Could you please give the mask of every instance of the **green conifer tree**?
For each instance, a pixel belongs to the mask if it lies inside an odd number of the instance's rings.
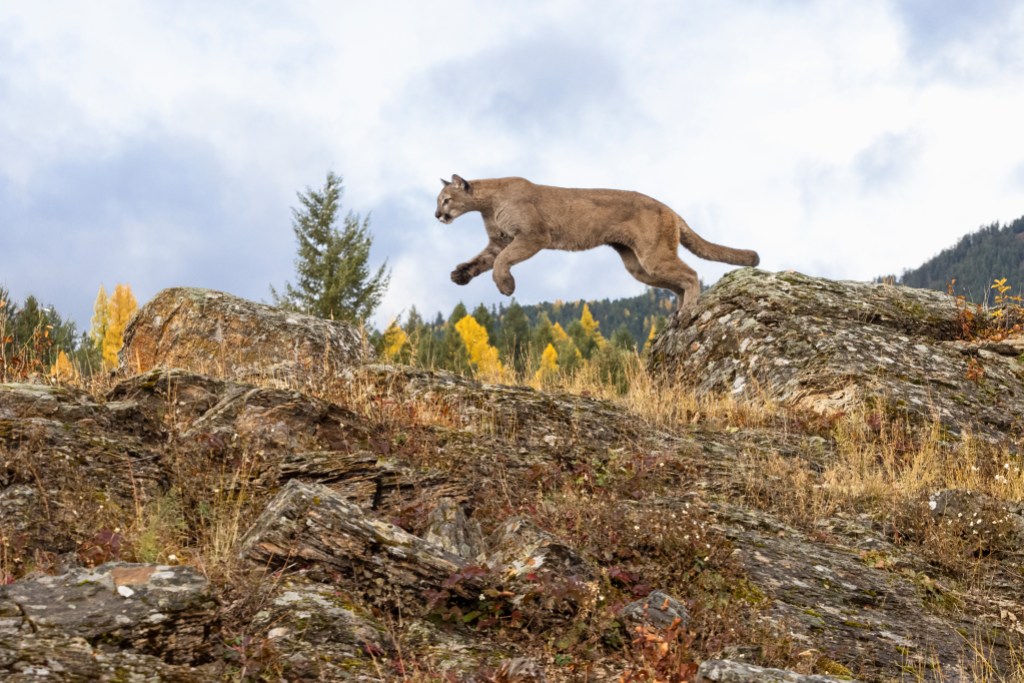
[[[343,189],[342,178],[329,171],[324,186],[321,190],[310,189],[298,195],[301,208],[293,208],[293,227],[298,243],[298,252],[296,260],[296,285],[286,283],[284,293],[280,294],[271,286],[271,293],[276,305],[321,317],[357,323],[363,323],[379,305],[390,279],[385,263],[371,276],[367,263],[372,242],[369,230],[369,217],[362,221],[359,215],[349,212],[340,231],[337,226]]]
[[[529,321],[522,307],[513,299],[501,319],[498,335],[498,347],[506,365],[512,367],[517,375],[521,377],[526,370],[528,358],[528,352],[531,338]]]

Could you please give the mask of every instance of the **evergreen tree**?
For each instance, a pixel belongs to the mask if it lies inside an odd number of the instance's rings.
[[[491,340],[496,339],[495,318],[482,302],[473,310],[471,314],[476,321],[484,328]]]
[[[371,276],[367,263],[372,242],[369,230],[369,216],[364,220],[350,211],[345,218],[343,228],[339,230],[337,224],[343,190],[342,178],[329,171],[322,190],[307,189],[305,193],[298,193],[301,208],[293,208],[293,227],[298,243],[298,253],[296,261],[296,286],[286,282],[284,294],[280,294],[271,286],[271,293],[276,305],[321,317],[357,323],[363,323],[379,305],[390,279],[385,263]]]
[[[559,367],[561,373],[567,375],[571,375],[582,365],[583,361],[582,355],[570,336],[566,332],[559,323],[555,323],[552,327],[553,342],[552,343],[556,350]]]
[[[530,325],[522,307],[513,299],[501,319],[500,330],[498,334],[498,346],[503,357],[514,369],[517,376],[521,376],[525,373],[527,364],[530,339]]]
[[[611,339],[611,345],[620,350],[630,352],[635,351],[636,345],[636,341],[629,329],[625,324],[621,324],[614,332]]]
[[[553,327],[546,311],[541,310],[538,317],[532,333],[532,349],[544,349],[546,353],[546,348],[554,342],[554,336]]]
[[[7,290],[0,287],[0,382],[5,378],[20,378],[32,373],[47,374],[61,353],[72,354],[77,346],[75,323],[66,320],[51,306],[43,306],[34,295],[28,295],[20,308],[11,299]]]
[[[444,327],[437,367],[439,367],[463,374],[468,374],[470,369],[469,355],[455,324],[468,315],[465,305],[460,302],[454,309]]]
[[[599,324],[591,313],[588,305],[584,303],[581,312],[580,319],[571,323],[567,332],[574,342],[584,359],[590,359],[596,349],[604,344],[605,340],[598,330]]]

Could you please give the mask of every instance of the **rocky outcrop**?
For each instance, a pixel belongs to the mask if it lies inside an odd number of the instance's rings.
[[[248,382],[195,372],[208,348],[197,343],[178,369],[159,367],[120,378],[103,396],[63,387],[0,384],[0,678],[15,680],[256,680],[650,680],[684,676],[707,680],[892,680],[905,676],[960,682],[980,670],[993,680],[1012,673],[1024,634],[1019,578],[1019,508],[959,489],[938,490],[883,519],[848,511],[786,515],[755,495],[773,474],[759,469],[768,458],[805,473],[809,492],[827,486],[818,476],[838,455],[834,439],[787,421],[755,428],[690,424],[654,428],[622,406],[582,396],[479,383],[445,373],[379,365],[347,366],[312,385]],[[804,406],[819,381],[799,367],[805,358],[825,377],[843,362],[833,339],[797,337],[780,308],[719,308],[724,295],[711,291],[692,318],[657,345],[657,367],[708,390],[778,386],[778,399]],[[787,303],[796,287],[819,287],[851,358],[848,380],[856,391],[872,356],[930,343],[955,349],[940,305],[898,304],[888,290],[874,291],[863,339],[832,286],[743,271],[722,283],[725,289],[758,285],[761,298]],[[915,550],[917,539],[951,533],[951,553],[967,553],[969,581]],[[703,371],[669,348],[691,333],[690,354],[705,353]],[[956,420],[981,406],[983,391],[943,419]],[[1013,378],[1014,369],[997,358],[984,376]],[[811,332],[815,315],[790,302]],[[904,386],[875,367],[890,391]],[[743,337],[753,327],[773,338]],[[910,323],[896,314],[904,308],[917,315]]]
[[[158,366],[187,369],[199,373],[227,379],[264,382],[278,380],[294,385],[308,379],[328,376],[367,359],[367,350],[358,330],[351,325],[283,310],[216,291],[192,288],[173,288],[161,291],[134,316],[125,331],[123,348],[119,355],[121,372],[139,374]]]
[[[952,435],[968,430],[996,440],[1009,440],[1019,447],[1024,429],[1024,365],[1020,360],[1024,347],[1019,342],[971,343],[959,339],[963,321],[952,298],[941,293],[882,284],[831,281],[790,272],[774,273],[742,268],[730,273],[673,322],[653,345],[649,363],[651,370],[703,392],[727,392],[757,399],[768,399],[830,415],[858,409],[905,415],[920,423],[938,420]]]

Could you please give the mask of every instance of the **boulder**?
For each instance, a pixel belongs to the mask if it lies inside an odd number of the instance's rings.
[[[1024,368],[1019,359],[1022,350],[1011,344],[971,343],[959,339],[962,329],[960,315],[952,297],[938,292],[891,285],[832,281],[791,272],[775,273],[742,268],[726,275],[691,308],[682,312],[653,344],[648,367],[662,376],[702,392],[718,392],[774,401],[828,415],[864,408],[907,417],[918,423],[940,422],[952,435],[971,430],[991,440],[1010,440],[1019,444],[1024,433]]]
[[[0,635],[33,634],[40,637],[78,637],[93,645],[100,644],[139,653],[153,655],[173,664],[196,664],[210,659],[212,644],[208,636],[216,630],[217,605],[210,595],[208,582],[195,568],[145,564],[110,563],[91,569],[77,569],[62,575],[28,578],[0,587]]]
[[[324,580],[363,580],[366,584],[366,597],[375,602],[395,604],[405,600],[422,602],[428,591],[437,589],[463,565],[462,559],[388,522],[374,517],[325,486],[291,480],[267,506],[241,543],[241,554],[259,566],[286,566],[307,568],[311,576]]]
[[[654,590],[644,598],[630,603],[623,608],[621,617],[626,621],[635,625],[646,625],[658,629],[669,628],[679,620],[678,624],[683,628],[687,626],[689,619],[688,613],[684,605],[670,595],[660,590]]]
[[[234,380],[275,380],[290,385],[336,374],[340,369],[364,362],[369,354],[360,332],[351,325],[284,310],[212,290],[189,288],[170,288],[162,291],[136,313],[125,330],[123,347],[119,355],[120,371],[129,374],[138,374],[157,366],[182,368],[209,375]]]

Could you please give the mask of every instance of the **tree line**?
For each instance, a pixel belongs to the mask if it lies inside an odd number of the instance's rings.
[[[42,304],[34,295],[28,295],[20,305],[11,299],[9,290],[0,286],[0,381],[10,381],[38,377],[51,377],[64,380],[116,367],[125,329],[138,307],[136,299],[128,285],[118,284],[109,297],[101,284],[94,306],[94,314],[89,331],[79,334],[75,322],[65,319],[53,306]]]
[[[395,320],[384,330],[377,343],[381,357],[389,361],[447,370],[495,382],[514,382],[547,385],[562,383],[585,371],[594,374],[603,383],[625,390],[630,370],[636,367],[640,355],[649,343],[665,326],[667,318],[663,313],[635,314],[645,338],[639,343],[627,324],[621,324],[607,337],[587,302],[522,307],[514,300],[507,306],[488,308],[481,303],[471,312],[460,302],[446,318],[440,317],[428,323],[413,307],[403,321]],[[566,318],[565,310],[580,312],[577,318]],[[636,298],[660,301],[657,295]],[[559,317],[554,321],[548,311],[554,311]]]
[[[992,285],[996,279],[1004,278],[1018,289],[1024,286],[1024,216],[1007,225],[990,224],[962,237],[954,246],[944,250],[917,268],[904,271],[899,280],[904,285],[941,291],[947,291],[951,285],[955,294],[964,296],[973,303],[990,303],[993,299]]]

